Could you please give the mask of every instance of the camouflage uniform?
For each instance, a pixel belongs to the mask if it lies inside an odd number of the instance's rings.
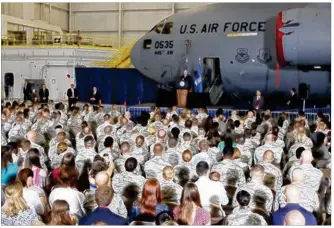
[[[150,146],[154,144],[155,144],[156,140],[156,136],[154,135],[150,135],[146,137],[145,140],[147,145]]]
[[[273,144],[273,146],[279,147],[283,149],[285,148],[285,142],[283,140],[279,139],[277,139]]]
[[[89,149],[84,148],[80,150],[78,150],[77,155],[75,159],[75,162],[77,170],[81,173],[82,171],[83,166],[85,162],[85,160],[90,160],[92,164],[94,159],[94,158],[97,154],[93,148],[87,148]]]
[[[196,115],[196,120],[197,118],[199,122],[200,122],[204,121],[202,120],[208,117],[208,114],[204,113],[198,113],[200,114]]]
[[[136,175],[141,175],[141,171],[139,163],[140,164],[142,164],[144,160],[144,158],[139,156],[125,155],[127,156],[121,155],[119,158],[114,161],[115,165],[115,167],[118,173],[122,173],[125,172],[125,163],[128,158],[133,157],[137,159],[138,164],[136,168],[133,173]]]
[[[212,167],[211,172],[218,172],[220,175],[220,180],[224,186],[227,185],[228,185],[228,180],[231,179],[235,179],[239,188],[245,185],[247,183],[246,182],[243,170],[233,161],[235,160],[224,160],[216,164]]]
[[[256,135],[251,137],[251,140],[255,148],[256,148],[260,145],[261,135],[261,134],[257,132]]]
[[[163,129],[163,125],[162,122],[158,121],[156,121],[152,123],[151,122],[150,126],[155,126],[157,131],[161,129],[162,127]]]
[[[245,138],[245,143],[243,145],[245,149],[246,147],[246,150],[250,151],[252,155],[252,159],[253,158],[255,150],[257,146],[253,145],[255,144],[253,143],[251,138]]]
[[[117,117],[121,115],[121,113],[119,111],[115,110],[111,110],[109,114],[110,114],[111,117]]]
[[[105,128],[109,126],[113,128],[111,129],[115,129],[113,127],[109,122],[110,121],[107,121],[103,123],[97,127],[96,132],[97,138],[99,138],[106,133],[104,131],[105,129]]]
[[[76,153],[74,149],[70,147],[68,147],[67,151],[64,152],[59,154],[58,151],[56,154],[52,155],[52,159],[50,156],[51,164],[51,168],[54,169],[59,168],[61,165],[62,160],[65,154],[67,153],[71,153],[75,155],[76,155]]]
[[[266,174],[269,174],[274,176],[275,178],[275,191],[278,192],[281,188],[283,183],[281,170],[274,165],[270,163],[261,163],[264,169]]]
[[[303,147],[307,149],[312,149],[313,145],[312,141],[310,144],[310,142],[306,143],[298,143],[298,142],[294,144],[290,147],[288,154],[288,156],[289,158],[293,156],[296,156],[296,152],[299,147]]]
[[[7,145],[7,142],[8,144],[7,138],[4,132],[1,130],[1,146],[3,146]]]
[[[182,161],[182,154],[175,148],[169,148],[165,153],[163,156],[163,159],[172,165],[173,167],[181,163]]]
[[[97,115],[93,112],[90,112],[84,116],[83,120],[87,122],[88,123],[94,122],[95,120],[95,115]]]
[[[250,216],[255,216],[260,222],[258,225],[266,226],[267,224],[263,217],[255,213],[253,213],[250,207],[244,207],[242,208],[238,207],[233,210],[232,214],[230,214],[227,218],[229,227],[230,226],[246,226],[251,224],[247,224],[247,220],[248,220]]]
[[[81,126],[82,120],[80,116],[72,116],[68,119],[67,124],[67,126],[70,128],[77,128],[81,129]]]
[[[185,174],[189,175],[189,179],[193,179],[192,178],[197,176],[196,171],[193,167],[193,165],[192,161],[188,162],[186,162],[182,161],[180,164],[174,167],[175,179],[178,184],[180,182],[179,178],[181,174],[181,171],[187,173]]]
[[[134,173],[125,171],[123,172],[114,174],[113,178],[112,179],[112,186],[115,193],[119,195],[123,195],[124,189],[128,186],[134,184],[138,187],[140,193],[142,192],[143,186],[145,182],[146,181],[144,177],[140,175],[135,175]]]
[[[138,146],[134,145],[134,148],[131,154],[134,156],[143,156],[144,158],[144,160],[145,162],[149,160],[150,159],[150,155],[148,149],[148,148],[145,144],[141,147],[136,147]]]
[[[162,178],[162,172],[163,168],[167,166],[171,166],[171,164],[170,164],[160,156],[156,156],[154,157],[145,163],[144,169],[146,176],[147,179],[152,178],[156,178],[159,180],[163,179]]]
[[[254,158],[254,162],[255,164],[262,163],[263,161],[263,157],[264,153],[268,150],[272,151],[274,155],[274,163],[276,164],[280,164],[282,158],[283,150],[282,148],[273,145],[267,144],[264,145],[259,147],[255,150]]]
[[[181,155],[185,150],[190,150],[192,153],[194,155],[198,153],[196,147],[194,145],[193,146],[191,142],[189,143],[184,143],[183,139],[182,141],[181,139],[181,145],[177,146],[177,149]]]
[[[28,119],[24,119],[23,125],[25,130],[28,132],[29,130],[32,126],[32,122]]]
[[[213,162],[213,164],[215,164],[219,161],[220,161],[222,157],[222,153],[220,151],[217,147],[211,147],[208,149],[208,153],[210,157]]]
[[[8,133],[11,129],[12,128],[12,124],[11,124],[7,122],[2,122],[1,125],[1,129],[4,133]]]
[[[120,154],[119,156],[119,153],[113,150],[114,151],[107,150],[109,149],[105,149],[98,153],[98,155],[99,155],[104,158],[105,158],[108,163],[111,161],[115,161],[114,160],[119,158]]]
[[[250,181],[252,182],[249,182],[245,185],[239,189],[237,191],[234,197],[233,205],[236,206],[237,206],[236,196],[239,191],[244,190],[248,192],[251,196],[251,201],[249,205],[252,209],[256,208],[256,203],[254,197],[257,196],[262,198],[265,199],[265,207],[267,214],[270,214],[272,210],[273,206],[273,194],[271,190],[263,184],[254,181]]]
[[[104,150],[105,149],[104,142],[107,137],[112,137],[114,141],[113,146],[112,146],[114,151],[118,153],[119,152],[119,148],[116,137],[112,135],[102,135],[104,136],[97,141],[99,141],[98,146],[98,151],[100,152]]]
[[[45,134],[49,132],[50,129],[52,129],[52,122],[49,120],[43,120],[36,122],[31,128],[31,130],[35,131],[41,134]]]
[[[95,122],[96,120],[97,126],[101,125],[104,121],[104,117],[105,113],[103,112],[98,112],[94,117]]]
[[[60,110],[59,111],[61,115],[60,116],[60,121],[62,124],[63,122],[65,126],[68,120],[68,117],[66,113]]]
[[[174,181],[168,180],[162,179],[161,181],[160,179],[160,184],[164,202],[173,202],[179,204],[181,197],[183,189],[180,185],[173,182]]]
[[[298,187],[300,191],[300,198],[299,205],[301,206],[311,213],[318,210],[319,206],[320,206],[318,194],[310,187],[307,184],[303,183],[295,183],[294,185]],[[284,195],[285,190],[286,186],[284,186],[278,194],[278,202],[275,203],[274,209],[278,210],[279,205],[285,205],[286,203]]]
[[[22,124],[18,124],[14,123],[12,128],[11,129],[8,134],[8,137],[9,139],[14,138],[21,138],[21,137],[23,138],[27,132],[25,131],[23,126]]]
[[[193,162],[193,169],[197,170],[196,169],[196,167],[199,162],[204,161],[208,163],[209,167],[213,167],[211,166],[215,163],[214,161],[207,152],[201,152],[193,156],[192,160]]]
[[[289,180],[291,180],[292,174],[294,169],[299,168],[303,170],[305,174],[305,184],[306,184],[312,188],[313,190],[317,192],[319,190],[321,179],[322,181],[323,174],[319,169],[315,168],[310,164],[306,164],[302,165],[298,164],[295,164],[290,168],[289,173]]]
[[[238,143],[236,147],[239,149],[241,156],[242,158],[243,156],[243,160],[247,161],[247,163],[250,167],[252,164],[253,160],[251,151],[248,148],[250,147],[243,145],[239,144]]]

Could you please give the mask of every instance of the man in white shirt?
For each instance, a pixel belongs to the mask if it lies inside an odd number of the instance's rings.
[[[227,205],[229,200],[228,199],[226,191],[222,183],[218,181],[213,181],[209,179],[209,167],[208,163],[204,161],[200,161],[197,165],[196,167],[196,171],[199,177],[199,179],[194,183],[197,185],[200,196],[201,203],[203,207],[204,208],[209,211],[211,211],[212,206],[217,207],[221,209],[222,205]]]

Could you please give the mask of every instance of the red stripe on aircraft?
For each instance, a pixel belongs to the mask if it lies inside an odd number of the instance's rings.
[[[279,66],[284,66],[288,64],[285,59],[284,57],[283,42],[283,36],[286,35],[282,32],[280,30],[285,23],[283,21],[283,13],[281,12],[279,13],[278,14],[276,24],[276,45],[277,59]]]

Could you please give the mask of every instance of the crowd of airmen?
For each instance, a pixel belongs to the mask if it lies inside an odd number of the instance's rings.
[[[302,112],[296,120],[290,121],[284,113],[277,119],[272,118],[269,110],[262,113],[249,112],[244,116],[239,116],[237,111],[233,111],[231,116],[224,116],[223,110],[218,109],[215,117],[210,117],[205,108],[200,108],[197,114],[188,109],[179,110],[175,107],[169,108],[165,114],[157,107],[152,107],[150,113],[143,112],[139,117],[133,119],[130,112],[120,113],[118,105],[113,105],[110,112],[106,113],[103,106],[95,107],[86,104],[81,108],[75,106],[68,110],[63,103],[32,104],[28,101],[22,104],[15,102],[2,104],[1,136],[2,156],[10,149],[12,162],[21,168],[25,168],[27,157],[33,148],[37,149],[41,167],[38,173],[39,177],[33,185],[44,190],[51,208],[56,199],[63,197],[68,202],[71,215],[79,218],[92,211],[97,207],[94,197],[94,191],[101,181],[106,181],[115,194],[109,207],[112,212],[125,218],[129,218],[131,205],[140,195],[146,180],[152,178],[159,180],[163,195],[163,203],[170,205],[179,205],[184,185],[189,182],[196,183],[200,194],[202,206],[211,213],[211,224],[246,225],[262,225],[273,224],[271,214],[291,201],[291,194],[298,192],[293,200],[316,217],[318,225],[329,223],[331,213],[330,184],[331,155],[330,150],[330,122],[320,113],[315,123],[309,123]],[[52,179],[52,171],[58,168],[74,155],[75,166],[79,173],[79,179],[75,199],[68,199],[52,187],[57,184]],[[217,183],[218,189],[209,189],[200,182],[200,175],[195,171],[200,162],[209,165],[208,179]],[[251,196],[251,202],[243,207],[236,197],[238,193]],[[39,215],[44,214],[47,206],[40,208],[33,202],[26,200],[29,207],[34,208]],[[135,197],[124,190],[131,185],[136,185],[138,191]],[[131,168],[125,166],[125,162],[132,164]],[[2,178],[2,191],[6,185]],[[2,205],[7,201],[3,196]],[[251,215],[257,219],[250,220]]]

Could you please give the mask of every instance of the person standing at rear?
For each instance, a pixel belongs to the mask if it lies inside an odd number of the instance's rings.
[[[24,101],[31,100],[32,100],[32,89],[30,83],[29,84],[28,80],[25,79],[24,82],[23,95],[24,93]]]
[[[261,110],[263,108],[264,104],[264,99],[260,91],[258,90],[256,91],[256,95],[253,99],[253,107],[257,112]]]
[[[49,91],[45,84],[42,84],[42,88],[39,91],[39,95],[40,103],[45,103],[47,104],[49,100]]]
[[[294,88],[293,88],[290,90],[291,96],[288,101],[287,104],[288,105],[290,109],[296,109],[298,106],[298,98],[296,93],[296,89]]]
[[[71,84],[69,89],[67,90],[68,102],[68,107],[69,109],[73,106],[72,105],[76,103],[78,99],[78,92],[74,85],[75,84]]]

